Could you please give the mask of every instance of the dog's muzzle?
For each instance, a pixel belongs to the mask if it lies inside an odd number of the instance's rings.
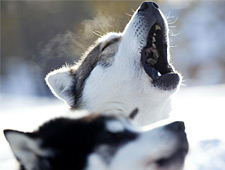
[[[174,133],[174,137],[177,138],[178,142],[177,141],[176,149],[174,149],[174,152],[168,156],[164,158],[159,158],[161,159],[157,160],[157,163],[159,167],[165,167],[169,165],[174,162],[178,162],[183,164],[186,156],[188,152],[189,148],[189,146],[187,138],[185,131],[185,127],[184,122],[179,121],[175,121],[177,122],[174,122],[165,126],[165,130],[166,129],[171,132]]]
[[[143,2],[139,8],[137,14],[143,16],[147,24],[148,30],[148,34],[145,47],[142,49],[141,56],[141,62],[143,66],[146,73],[151,77],[153,81],[152,82],[154,86],[159,88],[163,90],[170,90],[174,89],[178,86],[180,79],[179,74],[175,73],[172,67],[169,63],[168,61],[167,46],[167,34],[165,22],[157,4],[153,2]]]

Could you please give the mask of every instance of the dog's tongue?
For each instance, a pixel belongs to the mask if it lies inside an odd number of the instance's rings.
[[[158,54],[157,49],[153,47],[148,47],[150,48],[145,48],[144,52],[145,50],[145,56],[147,57],[146,62],[146,64],[150,66],[154,66],[157,62],[159,57]]]
[[[149,49],[142,50],[141,57],[141,61],[145,71],[150,77],[154,80],[158,78],[158,71],[157,71],[152,67],[150,66],[146,63],[147,59],[148,52],[152,53],[150,52],[152,52],[151,48],[147,48]]]
[[[152,47],[148,48],[145,49],[145,53],[148,57],[152,51]]]
[[[156,48],[150,47],[148,48],[147,48],[144,50],[147,57],[151,55],[149,54],[156,52]]]

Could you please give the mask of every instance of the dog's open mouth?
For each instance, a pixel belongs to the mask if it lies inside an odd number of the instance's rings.
[[[154,24],[149,31],[146,46],[142,49],[141,56],[141,61],[145,71],[152,79],[152,81],[153,85],[159,88],[164,90],[168,90],[175,89],[177,86],[179,82],[179,75],[173,71],[173,69],[169,63],[168,64],[167,55],[167,44],[165,38],[165,30],[158,24]]]

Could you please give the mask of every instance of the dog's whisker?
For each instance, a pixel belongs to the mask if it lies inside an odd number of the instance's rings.
[[[166,13],[165,15],[166,19],[168,17],[170,17],[170,10],[167,15]]]
[[[178,17],[176,17],[176,19],[172,22],[168,22],[168,25],[171,25],[176,23],[178,19]]]
[[[170,45],[171,48],[175,48],[179,45]]]
[[[92,31],[93,33],[99,37],[103,36],[99,34],[94,31]]]
[[[97,30],[94,31],[98,33],[101,35],[103,35],[102,32],[101,32]]]
[[[101,29],[104,33],[107,33],[100,24],[98,24]]]
[[[169,18],[170,19],[174,18],[176,16],[170,16],[170,11],[169,14],[165,15],[168,22]]]
[[[170,30],[170,31],[169,35],[173,37],[176,36],[180,35],[182,33],[175,33]]]
[[[127,13],[124,13],[127,15],[131,17],[132,17],[132,15]]]

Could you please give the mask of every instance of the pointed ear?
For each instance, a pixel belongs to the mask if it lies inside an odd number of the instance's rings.
[[[26,169],[33,169],[35,165],[37,160],[37,156],[40,156],[44,154],[44,152],[40,149],[39,144],[40,144],[40,140],[32,138],[27,134],[26,133],[12,130],[4,130],[4,134],[14,154],[18,160],[25,168]]]
[[[46,76],[45,80],[50,89],[54,95],[58,98],[62,100],[70,106],[71,106],[74,104],[74,100],[73,96],[72,91],[73,86],[75,86],[75,79],[74,77],[75,73],[75,69],[66,67],[64,67],[57,70],[51,72]]]

